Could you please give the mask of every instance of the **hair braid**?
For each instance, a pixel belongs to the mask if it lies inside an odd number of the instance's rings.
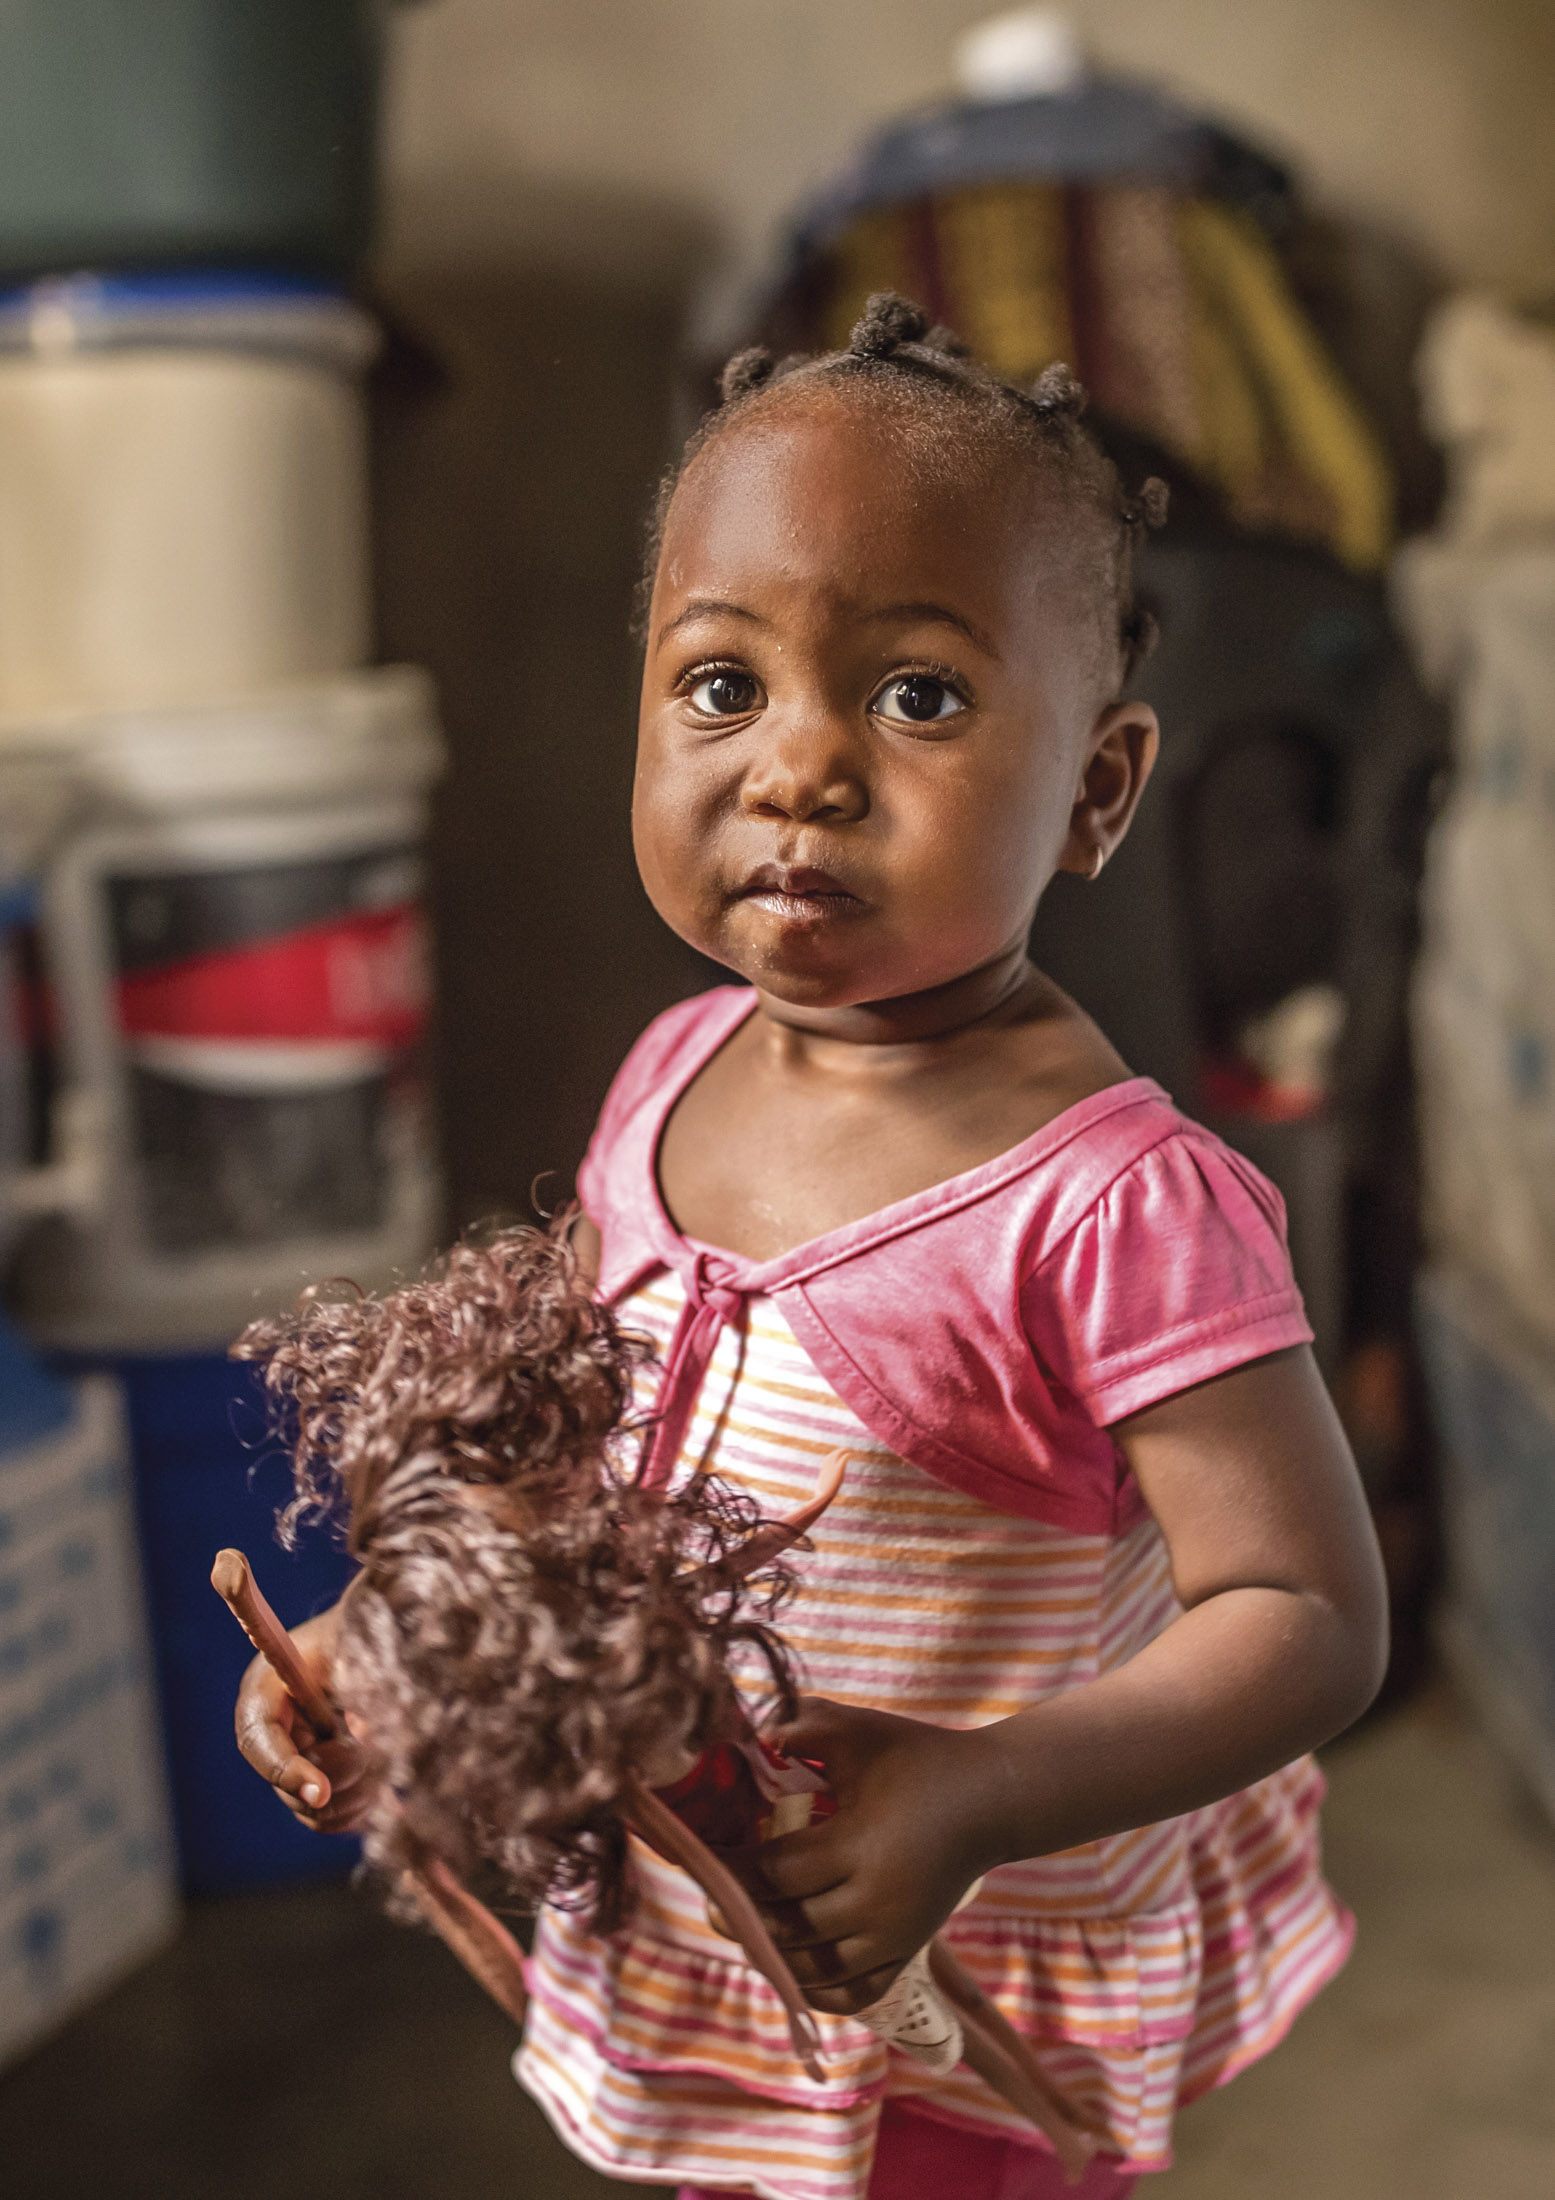
[[[729,360],[719,381],[720,404],[703,418],[660,486],[650,520],[646,561],[638,595],[638,626],[645,624],[669,504],[684,472],[701,451],[739,422],[750,408],[772,402],[799,381],[821,387],[862,382],[917,398],[927,410],[942,404],[947,430],[1023,447],[1067,504],[1091,513],[1102,529],[1104,616],[1118,653],[1119,685],[1125,687],[1155,642],[1155,620],[1134,603],[1134,558],[1145,531],[1164,524],[1167,486],[1153,477],[1132,497],[1125,496],[1115,466],[1085,421],[1086,393],[1067,365],[1054,362],[1024,390],[1004,381],[975,359],[964,341],[944,325],[932,325],[922,307],[894,292],[876,292],[869,297],[844,349],[824,354],[792,354],[778,361],[762,346],[740,351]]]
[[[719,383],[720,397],[724,404],[736,401],[762,387],[773,378],[775,363],[772,353],[764,347],[754,345],[733,355],[722,370]]]

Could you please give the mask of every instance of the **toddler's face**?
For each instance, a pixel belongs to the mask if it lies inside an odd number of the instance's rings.
[[[1030,476],[935,478],[893,424],[860,404],[814,398],[716,438],[690,466],[671,505],[650,611],[634,806],[638,863],[655,908],[682,937],[780,1001],[802,1008],[839,1008],[926,990],[977,970],[1025,938],[1039,894],[1063,855],[1097,716],[1097,648],[1092,622],[1064,573],[1061,507],[1045,523],[1033,507],[1043,492]]]

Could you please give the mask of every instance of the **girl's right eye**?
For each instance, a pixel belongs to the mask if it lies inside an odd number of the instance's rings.
[[[701,715],[714,718],[745,715],[758,705],[761,691],[758,682],[749,673],[733,668],[721,668],[704,675],[689,691],[689,701]]]

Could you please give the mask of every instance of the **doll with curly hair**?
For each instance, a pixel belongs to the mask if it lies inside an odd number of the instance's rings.
[[[840,1488],[846,1455],[827,1459],[812,1502],[780,1520],[710,1474],[669,1490],[645,1478],[647,1425],[632,1421],[633,1378],[652,1351],[590,1294],[564,1230],[517,1229],[457,1247],[424,1278],[383,1297],[306,1295],[289,1315],[249,1326],[233,1353],[258,1365],[291,1453],[296,1493],[281,1520],[285,1539],[310,1515],[336,1518],[360,1567],[340,1606],[330,1705],[313,1698],[311,1725],[343,1725],[365,1758],[364,1855],[398,1916],[431,1922],[508,2008],[522,2010],[522,1959],[471,1883],[528,1912],[546,1902],[584,1909],[597,1932],[615,1931],[631,1909],[628,1831],[700,1881],[714,1915],[781,1997],[799,2060],[823,2078],[816,2021],[730,1860],[835,1808],[818,1767],[787,1757],[762,1736],[758,1711],[792,1718],[797,1702],[789,1654],[772,1621],[793,1583],[785,1558]],[[1046,2135],[1077,2176],[1093,2151],[1022,2041],[941,1943],[924,1950],[860,2022],[936,2072],[964,2059]],[[236,1553],[223,1555],[214,1578],[264,1650],[286,1657]]]

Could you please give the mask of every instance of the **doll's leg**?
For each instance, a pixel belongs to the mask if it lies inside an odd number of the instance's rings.
[[[889,2100],[882,2113],[868,2200],[941,2200],[950,2193],[958,2200],[1125,2200],[1136,2184],[1136,2176],[1115,2163],[1092,2161],[1078,2185],[1069,2185],[1055,2155],[1014,2141],[955,2128]]]

